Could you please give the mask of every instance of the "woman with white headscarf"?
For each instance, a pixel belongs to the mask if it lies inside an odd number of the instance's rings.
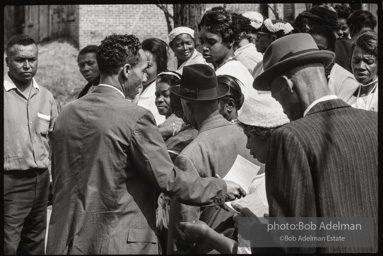
[[[181,26],[174,29],[170,32],[169,37],[169,45],[173,51],[175,55],[168,63],[168,70],[177,72],[182,74],[182,70],[184,66],[195,64],[208,64],[203,57],[201,53],[198,52],[195,48],[195,34],[194,30],[188,27]]]

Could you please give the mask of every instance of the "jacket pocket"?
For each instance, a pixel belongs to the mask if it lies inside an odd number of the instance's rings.
[[[155,243],[153,244],[157,243],[157,237],[154,231],[150,229],[129,229],[128,232],[127,243]]]
[[[49,115],[45,115],[40,113],[38,113],[39,123],[40,133],[44,135],[46,135],[48,134],[50,121],[50,117]]]

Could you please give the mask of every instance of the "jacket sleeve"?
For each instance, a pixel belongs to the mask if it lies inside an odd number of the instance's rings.
[[[216,178],[201,178],[197,173],[183,171],[174,166],[167,151],[166,146],[159,132],[152,115],[149,111],[146,111],[137,122],[132,135],[131,145],[129,147],[129,154],[136,169],[142,177],[154,185],[158,189],[173,199],[185,204],[194,205],[210,205],[216,203],[221,203],[225,201],[227,188],[226,184],[223,180]]]

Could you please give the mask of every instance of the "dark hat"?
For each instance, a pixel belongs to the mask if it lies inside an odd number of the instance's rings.
[[[229,86],[224,84],[218,84],[215,72],[210,66],[203,64],[195,64],[184,67],[180,85],[174,86],[170,88],[170,92],[184,99],[194,101],[209,101],[216,100],[223,97],[227,94],[229,90]]]
[[[253,87],[258,90],[268,91],[270,82],[278,76],[296,67],[308,64],[317,63],[322,63],[326,67],[332,62],[335,57],[333,52],[325,50],[319,50],[314,40],[310,34],[304,33],[298,33],[296,34],[288,35],[274,41],[270,45],[266,50],[263,59],[264,72],[255,78],[253,83]]]
[[[337,28],[338,24],[338,15],[336,11],[333,11],[324,7],[318,6],[314,6],[308,11],[303,12],[302,11],[301,16],[306,18],[327,23],[330,27],[335,28]]]

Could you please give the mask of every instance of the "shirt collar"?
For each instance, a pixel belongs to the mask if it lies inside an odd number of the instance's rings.
[[[7,72],[4,77],[4,83],[3,85],[6,92],[7,90],[7,92],[13,89],[17,89],[16,85],[14,83],[10,77],[9,76],[8,72]],[[34,88],[39,90],[39,86],[35,80],[36,79],[32,78],[32,85]]]
[[[303,117],[306,116],[309,111],[317,104],[321,102],[334,99],[338,99],[339,98],[335,95],[328,95],[324,96],[316,100],[310,104],[304,112]]]
[[[108,87],[118,91],[125,99],[125,96],[122,91],[115,87],[110,85],[104,84],[99,84],[98,86]]]

